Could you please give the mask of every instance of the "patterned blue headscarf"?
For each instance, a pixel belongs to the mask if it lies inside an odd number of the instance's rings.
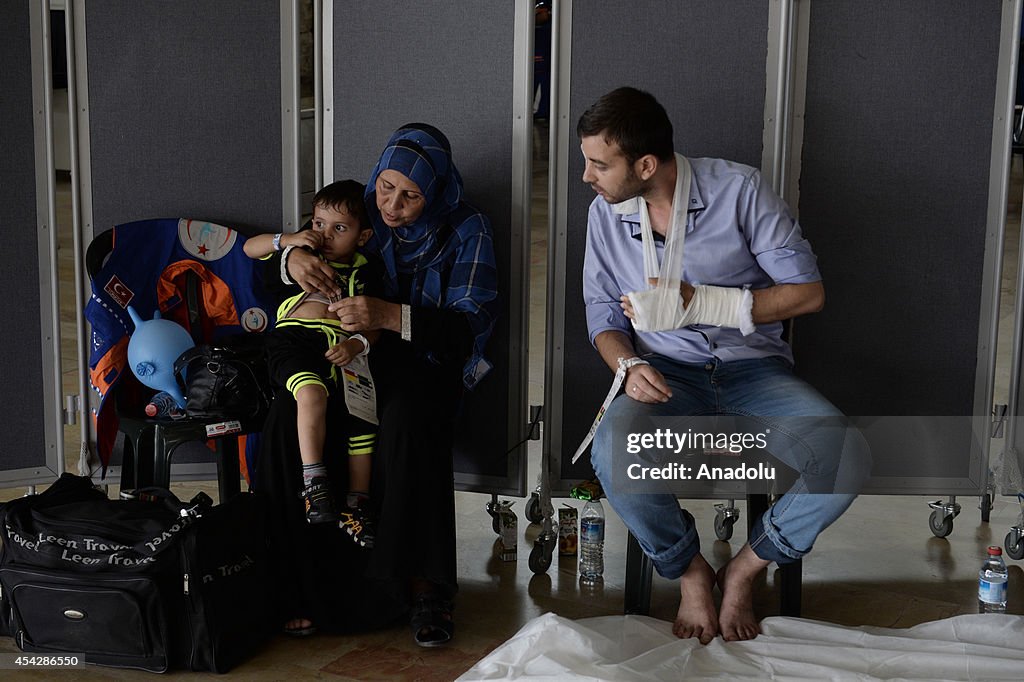
[[[443,133],[428,124],[416,123],[406,125],[393,133],[366,185],[366,204],[375,232],[366,249],[379,254],[388,273],[387,294],[398,297],[398,273],[411,276],[412,285],[408,303],[414,306],[454,310],[466,313],[474,336],[473,353],[463,370],[464,384],[471,389],[489,370],[491,365],[484,357],[484,348],[493,328],[496,313],[497,281],[492,235],[488,218],[463,200],[462,178],[452,162],[450,145]],[[383,170],[395,170],[415,183],[424,196],[425,206],[421,215],[411,224],[395,228],[386,226],[376,206],[375,182]]]

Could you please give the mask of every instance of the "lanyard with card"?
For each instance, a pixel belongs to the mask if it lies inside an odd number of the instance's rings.
[[[350,414],[363,420],[376,425],[378,424],[375,388],[366,356],[361,355],[356,357],[347,365],[341,368],[344,387],[345,402]]]

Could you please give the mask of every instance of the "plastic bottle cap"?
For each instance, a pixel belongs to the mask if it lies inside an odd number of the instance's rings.
[[[1001,556],[1002,552],[1001,547],[997,546],[989,546],[987,550],[988,554],[996,556]]]

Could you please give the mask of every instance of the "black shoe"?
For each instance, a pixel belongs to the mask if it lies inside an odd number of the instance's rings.
[[[446,646],[454,636],[454,622],[452,617],[453,603],[449,600],[442,599],[433,594],[422,594],[415,597],[411,615],[410,624],[413,634],[414,640],[418,646],[426,648],[433,648]]]
[[[305,514],[307,522],[313,524],[334,522],[339,518],[335,509],[331,493],[329,479],[325,477],[315,477],[303,490],[301,494],[305,504]]]
[[[374,543],[374,524],[369,512],[361,507],[346,507],[340,516],[339,526],[345,530],[360,547],[372,548]]]

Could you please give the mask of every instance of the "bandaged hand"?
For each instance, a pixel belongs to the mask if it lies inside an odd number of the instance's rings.
[[[689,304],[685,305],[680,291],[658,287],[644,291],[633,291],[622,297],[624,309],[636,330],[650,332],[673,330],[696,324],[701,324],[739,329],[744,336],[751,334],[755,329],[752,318],[753,297],[750,291],[746,289],[700,285],[696,285]]]

